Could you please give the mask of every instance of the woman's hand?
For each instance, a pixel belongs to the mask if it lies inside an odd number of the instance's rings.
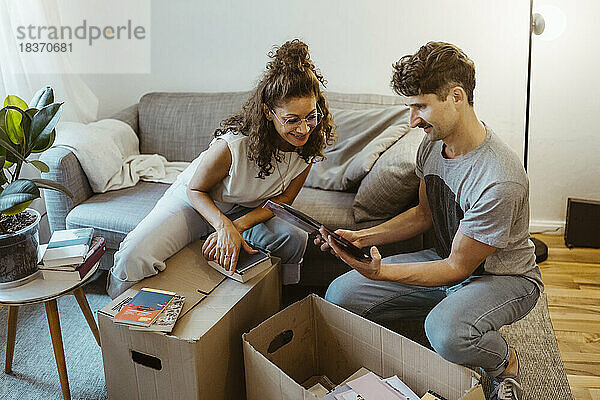
[[[255,254],[257,250],[253,249],[247,244],[233,224],[228,224],[212,233],[205,241],[203,245],[203,254],[206,259],[210,261],[214,260],[220,265],[232,274],[235,270],[241,249],[251,254]]]

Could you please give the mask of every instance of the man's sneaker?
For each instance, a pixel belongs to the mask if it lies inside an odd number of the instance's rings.
[[[522,395],[523,391],[521,386],[519,382],[519,378],[511,374],[501,376],[497,377],[492,380],[492,392],[489,400],[522,400]]]
[[[508,350],[514,353],[517,363],[517,375],[510,373],[505,373],[492,379],[491,386],[492,390],[489,400],[522,400],[522,396],[523,392],[518,375],[519,363],[518,353],[512,347]]]

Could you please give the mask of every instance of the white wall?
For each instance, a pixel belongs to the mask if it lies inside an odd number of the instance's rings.
[[[391,63],[429,40],[444,40],[460,45],[475,62],[477,67],[476,108],[480,117],[493,127],[518,154],[522,156],[523,146],[527,46],[528,0],[474,2],[470,0],[447,1],[439,0],[417,3],[401,0],[320,0],[289,1],[257,0],[253,2],[177,0],[169,2],[152,0],[152,73],[143,75],[83,75],[84,80],[100,98],[100,117],[106,117],[138,100],[140,96],[149,91],[220,91],[249,89],[264,68],[267,49],[292,37],[300,37],[310,45],[312,56],[329,82],[328,89],[335,91],[392,94],[389,85]],[[596,119],[600,108],[600,79],[596,79],[600,44],[595,18],[600,12],[600,4],[591,0],[535,0],[535,7],[551,3],[562,9],[567,18],[566,32],[551,42],[534,36],[533,51],[529,170],[531,189],[532,230],[557,227],[564,223],[567,196],[600,199],[600,136]]]
[[[528,19],[528,2],[524,0],[488,2],[430,0],[422,3],[393,0],[297,0],[289,1],[259,0],[251,2],[225,0],[218,2],[178,0],[170,2],[152,0],[152,73],[145,75],[85,75],[84,79],[100,99],[100,117],[105,117],[137,101],[144,93],[152,91],[231,91],[250,89],[263,70],[267,59],[266,53],[273,45],[298,36],[309,44],[313,59],[329,82],[327,89],[333,91],[393,94],[390,88],[391,64],[405,54],[412,53],[428,40],[443,40],[457,44],[475,61],[477,68],[476,102],[480,117],[491,126],[521,155],[523,146]]]
[[[99,117],[106,117],[138,101],[142,94],[153,91],[234,91],[250,89],[263,70],[267,59],[266,53],[274,45],[299,36],[308,43],[314,60],[328,81],[327,90],[354,93],[394,94],[390,88],[391,64],[405,54],[412,53],[429,40],[447,41],[458,45],[474,60],[477,70],[475,101],[478,115],[522,157],[526,85],[527,45],[529,1],[525,0],[487,1],[457,0],[453,1],[433,0],[417,3],[405,0],[292,0],[288,1],[260,0],[245,2],[232,0],[212,1],[182,0],[167,1],[151,0],[152,65],[150,74],[91,74],[81,76],[100,100]]]
[[[600,112],[600,78],[598,78],[600,61],[600,39],[597,20],[600,10],[600,3],[592,0],[540,0],[534,2],[534,8],[547,4],[558,6],[565,15],[567,23],[565,32],[555,40],[545,41],[540,37],[534,37],[533,45],[530,132],[529,170],[533,228],[543,229],[561,225],[565,220],[567,197],[573,197],[600,200],[600,129],[598,123]]]

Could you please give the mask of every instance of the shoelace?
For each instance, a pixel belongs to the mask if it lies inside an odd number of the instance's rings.
[[[497,393],[498,400],[519,400],[515,387],[522,390],[521,385],[517,381],[512,378],[505,378],[496,388],[492,396]]]

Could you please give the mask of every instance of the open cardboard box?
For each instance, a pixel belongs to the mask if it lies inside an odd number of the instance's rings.
[[[281,303],[281,289],[279,267],[279,259],[273,258],[274,266],[246,283],[242,283],[226,278],[207,264],[202,254],[202,240],[189,245],[167,261],[167,268],[157,275],[144,280],[132,288],[137,289],[144,287],[173,291],[186,297],[184,307],[174,330],[169,334],[131,330],[126,326],[116,324],[106,314],[98,313],[98,317],[107,390],[109,399],[244,399],[244,379],[241,335],[279,310]]]
[[[421,397],[430,389],[451,400],[486,400],[479,380],[481,376],[470,369],[448,362],[432,351],[404,337],[377,324],[330,303],[315,295],[311,295],[271,317],[243,336],[244,358],[248,400],[318,399],[300,384],[314,375],[325,375],[335,383],[339,383],[363,366],[384,378],[396,375]]]

